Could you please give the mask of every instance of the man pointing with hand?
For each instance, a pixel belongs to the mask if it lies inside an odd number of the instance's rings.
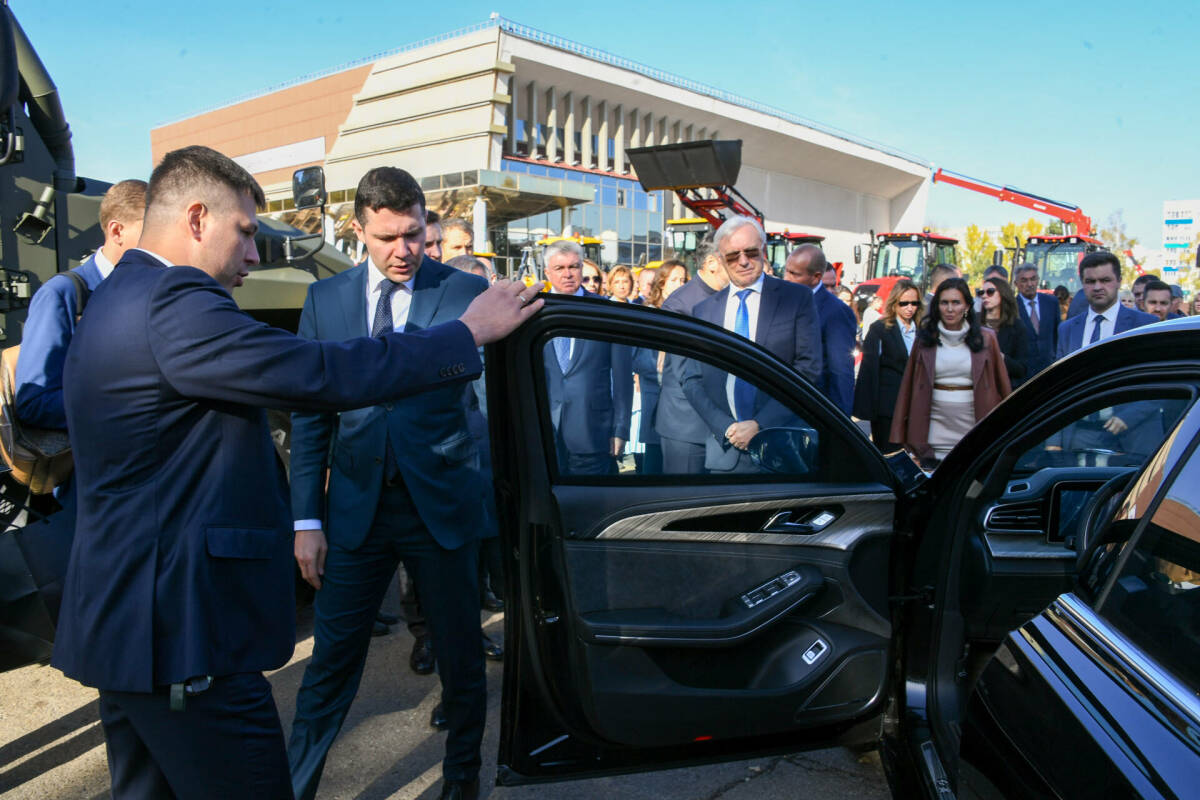
[[[290,797],[291,789],[282,732],[268,682],[261,673],[285,664],[294,647],[293,536],[286,481],[271,444],[264,407],[313,412],[360,408],[449,384],[462,384],[480,373],[479,346],[505,336],[541,307],[519,284],[499,284],[476,298],[457,320],[411,334],[392,333],[337,342],[307,341],[256,321],[239,310],[230,293],[257,263],[255,210],[265,204],[261,188],[243,168],[210,148],[190,147],[168,153],[150,177],[142,238],[92,295],[66,358],[63,386],[79,496],[78,520],[52,663],[67,675],[99,690],[114,798],[162,796]]]

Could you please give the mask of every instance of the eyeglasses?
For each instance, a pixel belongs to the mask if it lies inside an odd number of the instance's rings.
[[[998,290],[995,288],[988,288],[981,291],[984,296],[990,297],[997,294]]]
[[[748,248],[738,251],[737,250],[728,252],[722,254],[724,259],[727,264],[732,265],[739,263],[742,254],[750,261],[755,261],[760,257],[761,253],[760,248]]]
[[[899,301],[896,306],[903,307],[917,307],[920,305],[920,301]]]

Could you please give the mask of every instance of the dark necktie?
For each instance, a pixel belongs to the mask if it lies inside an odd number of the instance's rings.
[[[1094,325],[1092,334],[1088,344],[1093,344],[1099,341],[1101,337],[1101,327],[1105,320],[1105,315],[1097,315],[1094,320]]]
[[[376,307],[371,330],[371,337],[379,337],[394,332],[391,297],[400,285],[384,278],[380,286],[380,295]],[[389,436],[385,440],[385,462],[386,470],[385,477],[390,482],[394,481],[399,471],[398,462],[395,456]]]
[[[400,285],[385,278],[381,283],[379,299],[377,303],[371,329],[371,337],[379,337],[394,331],[394,325],[392,311],[391,296]]]
[[[734,385],[734,410],[738,422],[753,419],[756,391],[754,386],[739,378],[735,378]],[[743,289],[737,293],[739,304],[735,318],[735,333],[750,340],[749,315],[747,300],[753,289]]]
[[[1037,310],[1037,297],[1029,301],[1029,316],[1035,333],[1039,333],[1039,322]]]

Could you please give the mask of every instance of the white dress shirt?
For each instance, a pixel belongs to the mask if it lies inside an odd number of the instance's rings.
[[[754,341],[756,336],[758,317],[765,273],[762,273],[755,282],[749,286],[740,288],[731,283],[728,287],[729,292],[727,297],[723,322],[723,327],[730,331],[736,331],[736,324],[737,314],[740,303],[737,294],[744,289],[751,289],[750,293],[745,299],[748,315],[749,340]],[[737,415],[734,399],[734,386],[735,376],[728,374],[726,384],[726,395],[731,415],[736,419]]]
[[[115,266],[103,253],[101,249],[94,252],[94,261],[101,275],[102,280],[107,279],[115,267]]]
[[[1108,309],[1098,313],[1089,305],[1087,313],[1087,317],[1080,346],[1087,346],[1091,341],[1096,317],[1102,314],[1106,318],[1101,324],[1100,341],[1114,335],[1116,318],[1120,307],[1119,302],[1115,302]]]
[[[413,278],[399,284],[391,296],[393,330],[402,332],[406,325],[410,310],[413,293],[414,274]],[[369,258],[366,267],[367,274],[366,311],[367,328],[366,335],[371,335],[375,313],[383,283],[386,278]]]
[[[572,360],[574,356],[575,338],[569,338],[568,361]],[[572,294],[575,296],[583,296],[586,294],[581,284]],[[550,294],[561,294],[563,293],[551,287]]]

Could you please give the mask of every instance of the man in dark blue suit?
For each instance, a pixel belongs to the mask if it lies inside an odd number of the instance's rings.
[[[1083,347],[1122,332],[1158,321],[1153,315],[1125,307],[1118,302],[1120,279],[1120,263],[1115,255],[1105,250],[1087,254],[1079,263],[1079,272],[1088,304],[1087,311],[1070,317],[1058,325],[1056,358],[1061,358]]]
[[[854,389],[854,353],[857,335],[857,321],[852,310],[833,293],[824,287],[822,280],[826,267],[826,259],[822,250],[814,244],[804,244],[793,250],[786,260],[784,280],[806,286],[812,290],[814,303],[820,322],[822,349],[822,374],[817,388],[847,415],[852,414]]]
[[[230,293],[258,261],[254,238],[263,192],[245,169],[207,147],[190,147],[168,153],[150,177],[143,237],[93,293],[67,354],[64,378],[66,415],[74,454],[79,503],[78,520],[52,663],[73,679],[98,688],[114,797],[287,797],[292,795],[282,731],[265,671],[287,663],[295,641],[292,531],[285,477],[271,442],[264,407],[319,411],[360,408],[446,385],[461,386],[481,370],[477,347],[507,333],[539,305],[513,283],[487,292],[456,321],[420,332],[338,342],[310,342],[256,321],[238,309]]]
[[[714,233],[714,246],[724,262],[730,281],[729,286],[695,306],[694,316],[736,332],[770,351],[815,385],[820,379],[822,364],[820,327],[810,288],[765,275],[765,233],[756,220],[746,217],[731,217]],[[690,403],[708,427],[705,468],[713,472],[738,472],[757,471],[745,450],[760,429],[800,424],[795,415],[778,401],[741,380],[704,362],[689,361],[683,371],[683,390]]]
[[[1021,319],[1034,331],[1038,355],[1038,362],[1030,372],[1030,376],[1050,364],[1056,359],[1058,329],[1060,322],[1060,307],[1055,297],[1051,294],[1038,292],[1038,271],[1036,266],[1027,262],[1018,265],[1014,272],[1015,287],[1018,293],[1018,306]]]
[[[595,475],[614,474],[630,432],[632,400],[632,350],[627,346],[580,338],[557,337],[546,345],[544,356],[551,415],[555,434],[560,471],[569,475]],[[545,272],[554,293],[580,296],[599,297],[582,289],[582,250],[576,242],[564,239],[549,245],[545,252]]]
[[[48,429],[66,429],[66,419],[63,403],[63,365],[80,310],[76,306],[75,282],[65,275],[55,275],[39,288],[31,300],[22,336],[20,356],[16,370],[16,408],[19,419],[25,424]],[[136,246],[141,232],[145,205],[146,182],[139,180],[125,180],[111,186],[100,203],[99,222],[104,234],[104,245],[71,272],[83,278],[89,291],[94,291],[111,272],[126,250]]]
[[[437,659],[449,732],[443,769],[446,797],[474,796],[486,710],[486,681],[479,637],[478,538],[486,522],[479,450],[468,426],[462,385],[448,385],[398,400],[345,412],[292,415],[291,492],[296,531],[296,554],[303,575],[315,588],[314,652],[300,687],[289,747],[294,793],[299,800],[314,798],[329,748],[340,729],[360,683],[375,616],[400,560],[417,588]],[[488,282],[425,257],[426,214],[424,194],[411,174],[391,166],[370,170],[357,185],[353,226],[369,257],[365,263],[310,286],[299,324],[301,337],[334,342],[427,328],[458,318]]]
[[[655,429],[661,437],[664,474],[699,474],[704,472],[705,441],[708,437],[708,428],[685,397],[681,382],[681,370],[686,359],[668,353],[664,359],[660,394],[654,420]],[[702,249],[697,255],[700,265],[694,278],[669,295],[662,305],[663,310],[692,315],[696,305],[728,286],[728,276],[717,253],[710,246]]]

